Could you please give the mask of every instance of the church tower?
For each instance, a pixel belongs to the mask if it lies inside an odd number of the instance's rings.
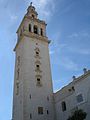
[[[52,84],[51,72],[50,68],[49,51],[48,46],[50,42],[47,37],[46,34],[46,22],[38,19],[38,15],[36,11],[34,6],[31,3],[27,10],[27,12],[24,17],[17,31],[18,40],[14,50],[16,54],[15,73],[14,87],[13,104],[13,111],[12,120],[55,120],[54,115],[54,102]]]

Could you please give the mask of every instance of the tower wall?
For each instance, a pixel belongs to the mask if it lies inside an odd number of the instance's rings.
[[[52,82],[50,64],[49,55],[49,51],[48,47],[49,43],[48,39],[46,36],[46,25],[44,21],[39,21],[41,20],[37,19],[37,15],[34,7],[30,6],[28,9],[28,12],[32,12],[26,14],[17,32],[18,36],[18,40],[17,44],[15,48],[16,58],[15,73],[14,88],[13,107],[13,120],[31,120],[29,119],[36,120],[55,120],[54,117],[54,102],[53,93]],[[31,18],[34,12],[35,12],[35,18]],[[30,18],[30,22],[29,20]],[[36,27],[37,25],[37,29]]]

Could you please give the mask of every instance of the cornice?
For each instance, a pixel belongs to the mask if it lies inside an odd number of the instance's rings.
[[[20,42],[24,36],[31,38],[34,38],[41,41],[45,42],[49,44],[50,42],[50,40],[48,40],[48,37],[43,36],[35,34],[36,33],[31,33],[27,31],[24,31],[18,41],[14,49],[15,52],[16,50],[16,49]]]
[[[90,77],[90,70],[88,70],[88,71],[74,80],[71,82],[75,84],[75,83],[79,82],[79,81],[84,79],[88,77],[89,75]]]
[[[39,19],[35,19],[37,18],[32,19],[32,17],[26,15],[25,18],[30,19],[28,20],[32,20],[34,21],[32,22],[37,22],[44,25],[48,25],[45,23],[45,21]]]
[[[89,75],[90,77],[90,70],[87,71],[87,72],[77,78],[74,79],[76,80],[74,80],[67,85],[65,86],[61,89],[54,93],[55,95],[59,93],[60,91],[67,90],[69,86],[74,86],[75,83],[76,85],[76,83],[81,81],[88,77]]]
[[[19,26],[16,33],[18,33],[18,32],[22,25],[25,19],[32,20],[34,21],[32,22],[36,22],[44,25],[48,25],[45,23],[45,21],[37,19],[36,18],[32,19],[32,17],[31,17],[26,14],[23,18],[20,25]]]

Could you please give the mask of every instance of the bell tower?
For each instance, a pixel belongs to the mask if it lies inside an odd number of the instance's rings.
[[[49,56],[49,51],[48,46],[50,42],[48,39],[48,37],[46,35],[46,22],[38,19],[38,15],[36,11],[34,6],[31,3],[27,10],[27,12],[24,17],[17,31],[17,35],[18,39],[17,38],[17,43],[14,50],[16,55],[15,70],[14,86],[13,101],[13,112],[12,119],[15,120],[55,120],[54,115],[54,103],[53,94],[52,81]]]

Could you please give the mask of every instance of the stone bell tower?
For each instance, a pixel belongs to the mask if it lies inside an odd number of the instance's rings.
[[[32,6],[32,3],[31,3],[27,10],[27,12],[24,17],[17,31],[18,40],[14,50],[16,54],[15,73],[14,87],[13,104],[13,112],[12,119],[15,120],[55,120],[54,115],[54,104],[53,95],[52,82],[50,66],[49,53],[49,51],[48,46],[50,42],[47,37],[46,34],[46,22],[38,19],[38,15],[36,11],[34,6]]]

